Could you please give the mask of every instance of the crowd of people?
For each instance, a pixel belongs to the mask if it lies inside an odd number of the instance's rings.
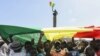
[[[5,42],[4,41],[0,41],[0,56],[100,56],[100,40],[95,40],[88,42],[84,40],[78,41],[73,41],[75,42],[71,41],[67,42],[66,41],[58,40],[52,41],[52,42],[48,40],[45,42],[44,43],[40,41],[39,43],[35,44],[34,39],[30,40],[32,41],[26,41],[24,45],[23,45],[19,42],[15,41],[9,44],[5,47],[4,44],[5,46]]]

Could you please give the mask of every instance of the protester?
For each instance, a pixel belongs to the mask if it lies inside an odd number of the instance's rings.
[[[50,56],[50,51],[52,47],[50,41],[48,39],[45,43],[44,41],[44,50],[46,54],[46,56]]]
[[[34,38],[32,38],[31,41],[32,47],[35,48],[36,47],[35,44]]]
[[[100,40],[95,40],[95,51],[97,56],[100,56]]]
[[[6,43],[1,39],[0,40],[0,56],[9,56],[7,55],[8,53],[8,47]]]
[[[38,47],[37,48],[38,53],[37,56],[45,56],[46,55],[43,49],[44,48]]]
[[[85,49],[87,50],[85,52],[86,56],[95,56],[95,52],[93,48],[89,47]]]
[[[80,54],[80,56],[85,56],[84,50],[89,46],[87,45],[89,45],[87,41],[81,40],[81,41],[78,45],[77,43],[77,48]]]
[[[79,52],[75,47],[74,49],[73,45],[71,45],[72,47],[69,51],[69,52],[68,56],[80,56]]]
[[[73,50],[73,46],[74,47],[72,42],[67,42],[67,46],[68,50],[69,51]]]
[[[10,51],[9,56],[26,56],[25,51],[22,50],[22,46],[20,42],[13,42],[10,47],[11,48]]]
[[[51,53],[50,51],[51,56],[67,56],[67,54],[65,46],[64,47],[63,43],[57,42],[54,44],[54,48],[52,48]]]
[[[40,38],[37,44],[35,44],[35,40],[33,39],[30,41],[26,41],[24,46],[19,42],[15,41],[5,46],[5,42],[0,40],[0,56],[100,56],[100,40],[96,40],[89,42],[83,40],[79,41],[78,42],[74,44],[73,41],[65,42],[64,40],[58,39],[60,40],[55,40],[51,41],[47,40],[48,41],[44,42],[44,45],[42,41],[41,42],[42,37],[45,35],[42,33],[40,35],[41,39]],[[9,45],[9,50],[8,48]]]
[[[37,49],[32,47],[32,43],[30,41],[26,41],[28,42],[25,42],[25,47],[24,45],[26,52],[26,56],[36,56],[37,54]]]

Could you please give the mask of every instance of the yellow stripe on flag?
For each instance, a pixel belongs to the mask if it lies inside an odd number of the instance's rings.
[[[41,30],[44,32],[44,33],[47,39],[51,41],[55,40],[66,37],[72,38],[77,32],[81,32],[88,31],[92,31],[93,29],[80,28],[76,27],[77,28],[73,27],[75,28],[71,27],[60,27],[62,28],[58,27],[60,28],[45,28]]]

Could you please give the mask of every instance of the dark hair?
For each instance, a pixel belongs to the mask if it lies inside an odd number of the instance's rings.
[[[28,42],[25,42],[25,46],[24,46],[26,50],[27,51],[31,51],[29,50],[33,47],[32,46],[30,41],[26,41]]]
[[[67,47],[69,51],[72,51],[74,46],[73,47],[73,43],[71,42],[67,42]]]
[[[91,41],[90,44],[90,45],[93,49],[95,46],[95,41]]]
[[[85,52],[86,56],[94,56],[95,54],[95,52],[93,48],[89,47],[85,49],[87,50]]]
[[[30,52],[31,56],[36,56],[37,54],[37,49],[35,48],[31,48]]]
[[[5,42],[0,42],[0,48],[4,43]]]
[[[68,47],[67,46],[67,43],[65,41],[61,43],[61,47],[64,48]]]
[[[21,52],[22,48],[21,48],[17,50],[14,50],[14,52]]]
[[[50,41],[48,39],[46,42],[50,43]]]
[[[15,52],[21,52],[22,48],[22,44],[19,42],[13,42],[10,46],[11,49]]]
[[[94,49],[95,51],[99,51],[100,49],[100,40],[95,40],[95,44]]]
[[[56,48],[61,46],[61,43],[60,42],[56,42],[54,45],[55,49]]]
[[[25,43],[25,47],[27,45],[31,45],[31,43],[32,42],[28,41],[26,42]]]
[[[61,51],[61,43],[60,42],[56,42],[54,45],[54,46],[56,50],[54,51],[59,52]]]

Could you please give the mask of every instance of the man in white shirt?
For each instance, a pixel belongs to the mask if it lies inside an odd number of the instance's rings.
[[[7,44],[1,39],[0,40],[0,56],[7,56],[8,48]]]
[[[10,47],[11,47],[9,56],[26,56],[26,54],[25,50],[22,49],[22,47],[21,43],[17,42],[13,42]]]

